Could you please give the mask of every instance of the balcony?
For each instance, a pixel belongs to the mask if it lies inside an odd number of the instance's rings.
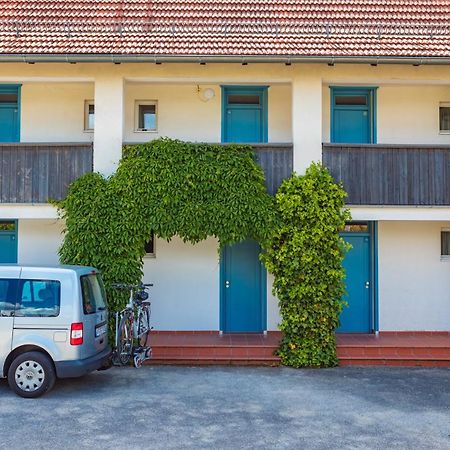
[[[93,170],[93,148],[91,143],[0,143],[0,203],[46,203],[49,199],[58,200],[65,198],[69,184],[84,174]],[[293,149],[292,144],[255,144],[254,148],[257,161],[263,169],[266,175],[266,183],[269,193],[273,195],[283,180],[291,175],[293,168]]]
[[[59,200],[64,198],[67,192],[68,185],[82,175],[93,170],[93,152],[92,143],[0,143],[0,197],[1,203],[46,203],[50,199]]]
[[[346,202],[350,205],[429,206],[450,206],[450,146],[408,145],[388,145],[384,144],[368,145],[323,144],[322,162],[330,171],[335,180],[342,183],[348,194]]]

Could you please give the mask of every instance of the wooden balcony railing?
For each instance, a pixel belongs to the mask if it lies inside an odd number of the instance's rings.
[[[0,203],[44,203],[51,199],[59,200],[65,197],[68,185],[82,175],[93,170],[93,151],[91,143],[0,143]]]
[[[348,194],[347,203],[351,205],[411,205],[450,206],[450,146],[408,145],[389,145],[383,144],[367,145],[323,144],[323,164],[329,169],[335,180],[342,183]]]
[[[256,159],[258,163],[262,168],[265,174],[267,190],[271,195],[275,194],[284,179],[288,178],[292,174],[293,168],[293,144],[254,144],[253,147],[256,155]]]

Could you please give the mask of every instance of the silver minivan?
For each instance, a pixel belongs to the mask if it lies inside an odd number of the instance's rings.
[[[2,376],[7,377],[10,387],[20,396],[30,398],[38,397],[53,387],[56,378],[78,377],[95,370],[108,367],[111,351],[108,341],[108,314],[105,293],[100,273],[94,267],[68,266],[42,267],[0,264],[0,367]]]

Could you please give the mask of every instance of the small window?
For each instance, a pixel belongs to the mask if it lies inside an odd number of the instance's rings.
[[[228,94],[228,104],[242,104],[255,105],[259,105],[260,103],[260,96],[258,95],[241,94],[241,95],[234,94],[230,94],[229,96]]]
[[[0,221],[0,232],[3,231],[15,231],[16,227],[16,225],[15,221]]]
[[[446,104],[441,104],[439,109],[440,131],[440,132],[445,133],[450,133],[450,103]]]
[[[450,260],[450,229],[445,229],[441,230],[441,259],[443,259]]]
[[[18,280],[14,279],[0,279],[0,316],[8,316],[12,314],[10,312],[14,310],[17,296],[17,288]]]
[[[94,129],[95,117],[95,106],[93,101],[92,100],[88,100],[86,101],[85,102],[85,117],[84,130],[87,131],[93,131]]]
[[[135,120],[135,130],[142,132],[153,132],[157,131],[157,105],[155,101],[136,101]]]
[[[363,106],[367,105],[367,96],[363,95],[359,96],[360,95],[337,95],[335,98],[335,104],[338,105],[358,105]]]
[[[356,223],[352,222],[354,223],[346,223],[343,230],[345,232],[352,232],[367,233],[369,232],[369,228],[367,223]]]
[[[85,314],[92,314],[106,309],[106,295],[104,287],[103,282],[100,276],[92,274],[93,275],[85,275],[80,278],[81,284],[83,304],[83,309]]]
[[[149,239],[145,244],[145,252],[147,257],[154,257],[156,256],[155,251],[155,240],[154,233],[152,232]]]
[[[0,104],[3,103],[17,103],[18,101],[18,94],[16,93],[0,93]]]
[[[59,315],[60,305],[60,282],[53,280],[21,280],[19,288],[19,303],[16,309],[15,315],[19,317],[55,317]]]

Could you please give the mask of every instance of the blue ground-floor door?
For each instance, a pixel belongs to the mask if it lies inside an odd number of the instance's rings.
[[[17,263],[17,221],[0,221],[0,263]]]
[[[347,294],[345,299],[348,304],[341,313],[340,322],[341,324],[337,331],[349,333],[368,333],[373,331],[372,320],[373,315],[372,300],[371,265],[371,237],[369,233],[343,233],[342,236],[352,247],[346,255],[343,264],[346,274],[346,288]]]
[[[259,259],[260,247],[254,240],[247,240],[231,246],[227,246],[223,251],[221,261],[221,330],[230,333],[236,333],[263,332],[266,328],[266,272]]]

